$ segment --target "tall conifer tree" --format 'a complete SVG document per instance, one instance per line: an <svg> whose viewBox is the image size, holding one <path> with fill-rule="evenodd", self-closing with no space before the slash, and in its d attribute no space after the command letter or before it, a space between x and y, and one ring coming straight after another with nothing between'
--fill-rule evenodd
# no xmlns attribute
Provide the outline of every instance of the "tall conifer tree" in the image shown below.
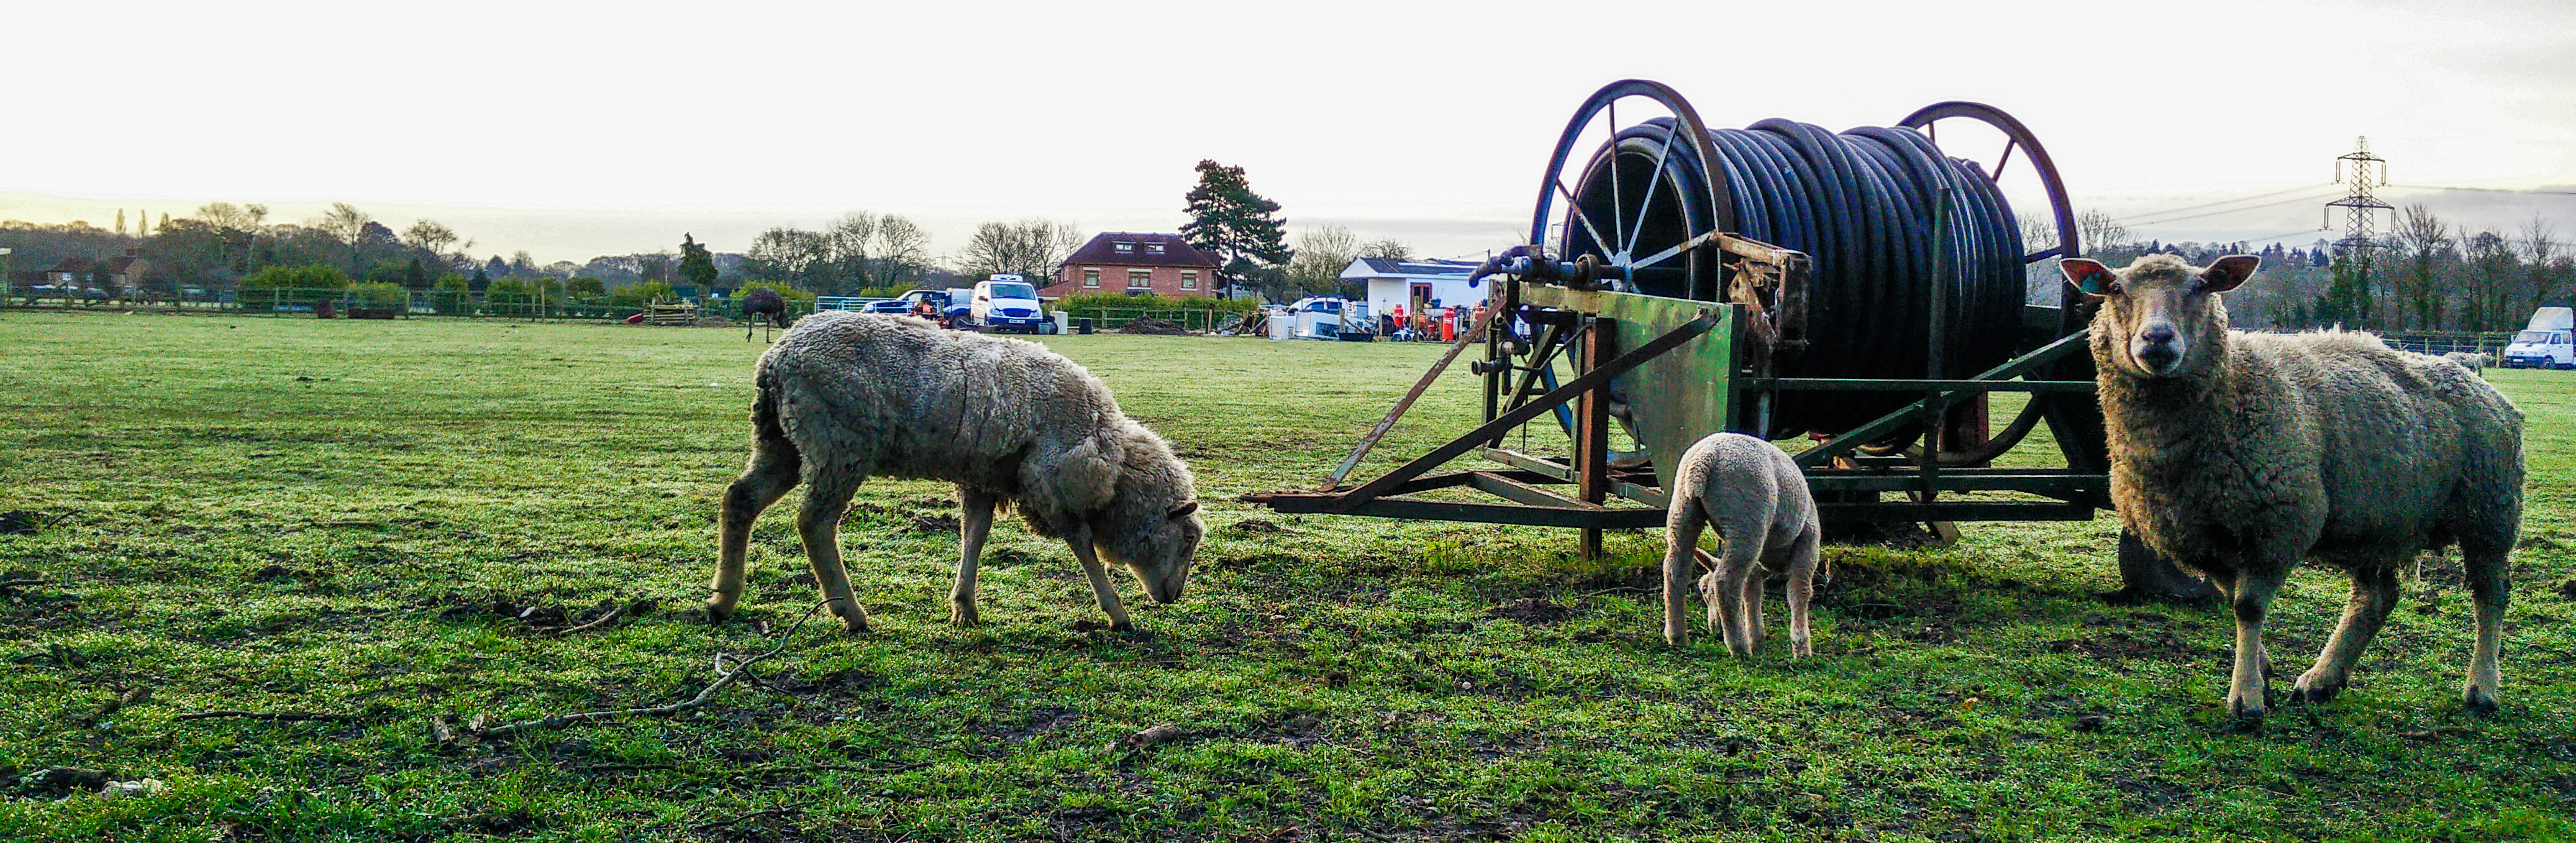
<svg viewBox="0 0 2576 843"><path fill-rule="evenodd" d="M1251 191L1243 167L1222 165L1212 160L1203 160L1196 165L1200 181L1186 196L1186 211L1192 219L1180 231L1192 246L1223 255L1226 264L1220 272L1230 285L1247 281L1249 276L1286 263L1294 252L1284 244L1284 221L1277 217L1280 205Z"/></svg>

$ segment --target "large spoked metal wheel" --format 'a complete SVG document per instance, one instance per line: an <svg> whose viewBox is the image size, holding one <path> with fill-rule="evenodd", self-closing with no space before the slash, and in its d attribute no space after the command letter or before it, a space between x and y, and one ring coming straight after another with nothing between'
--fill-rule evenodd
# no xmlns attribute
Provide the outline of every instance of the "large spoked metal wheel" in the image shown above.
<svg viewBox="0 0 2576 843"><path fill-rule="evenodd" d="M1716 301L1720 292L1716 232L1733 230L1722 171L1711 167L1709 131L1690 104L1671 88L1651 81L1625 80L1600 88L1573 114L1551 155L1535 207L1529 243L1552 246L1563 260L1597 262L1613 288L1673 297ZM1571 166L1579 146L1595 150L1578 165ZM1622 104L1631 122L1622 122Z"/></svg>
<svg viewBox="0 0 2576 843"><path fill-rule="evenodd" d="M1922 131L1947 155L1976 164L1996 188L2008 197L2043 198L2048 212L2044 217L2031 216L2031 202L2012 202L2021 221L2026 279L2055 280L2055 259L2081 255L2075 214L2055 164L2030 130L2016 118L1992 106L1968 101L1947 101L1920 108L1897 123L1900 127ZM1976 123L2001 136L2001 148L1992 158L1978 158L1961 148L1968 145L1958 122ZM2068 286L2058 282L2062 319L2058 333L2062 336L2083 324L2081 300ZM1942 145L1941 129L1951 123L1954 143Z"/></svg>

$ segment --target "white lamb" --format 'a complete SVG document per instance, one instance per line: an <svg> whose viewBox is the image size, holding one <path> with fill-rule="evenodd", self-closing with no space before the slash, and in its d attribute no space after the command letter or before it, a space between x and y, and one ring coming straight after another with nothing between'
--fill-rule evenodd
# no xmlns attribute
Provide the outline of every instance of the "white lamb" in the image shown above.
<svg viewBox="0 0 2576 843"><path fill-rule="evenodd" d="M1079 561L1113 630L1133 629L1101 560L1130 569L1158 603L1179 600L1205 526L1195 515L1193 476L1163 440L1123 414L1105 386L1082 367L1036 343L942 330L924 319L829 311L804 318L767 351L757 366L753 455L723 502L719 567L708 603L712 621L729 617L743 589L748 535L756 517L800 481L809 486L797 523L818 587L852 634L868 631L868 618L848 584L837 541L837 523L865 477L876 476L953 481L962 504L960 564L952 598L952 622L976 624L976 567L997 506L1015 503L1033 532L1063 539Z"/></svg>
<svg viewBox="0 0 2576 843"><path fill-rule="evenodd" d="M1678 463L1667 523L1667 552L1664 562L1665 636L1676 647L1687 642L1685 585L1695 557L1709 560L1714 570L1696 583L1706 605L1708 626L1738 655L1750 655L1765 634L1761 610L1762 568L1787 574L1793 655L1811 656L1809 609L1821 535L1817 510L1801 470L1788 455L1767 441L1739 433L1716 433L1702 439L1685 452ZM1695 547L1703 527L1714 525L1724 541L1724 555L1713 559Z"/></svg>

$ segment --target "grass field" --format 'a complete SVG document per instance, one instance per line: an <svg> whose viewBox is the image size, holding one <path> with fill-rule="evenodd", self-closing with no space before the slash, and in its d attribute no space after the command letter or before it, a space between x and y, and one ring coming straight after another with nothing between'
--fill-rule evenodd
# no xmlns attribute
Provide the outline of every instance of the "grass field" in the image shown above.
<svg viewBox="0 0 2576 843"><path fill-rule="evenodd" d="M955 539L950 489L927 483L872 482L843 528L857 586L881 631L851 640L808 625L760 668L774 690L738 685L682 715L542 730L485 742L434 743L429 718L509 720L683 701L707 686L716 654L764 652L813 601L786 503L757 529L746 621L712 629L693 616L713 563L715 499L743 460L753 344L731 331L445 321L367 322L8 312L0 315L0 509L42 513L49 526L0 539L0 588L0 839L107 840L1413 840L2561 839L2576 836L2576 431L2576 376L2530 371L2491 374L2529 416L2530 486L2497 717L2463 715L2455 698L2471 626L2454 559L2431 562L2339 701L2280 710L2249 734L2221 712L2228 627L2212 607L2111 607L2113 523L1970 525L1966 541L1942 551L1829 548L1837 577L1819 600L1817 659L1728 659L1716 643L1664 648L1651 593L1660 534L1613 534L1607 561L1573 560L1571 532L1268 514L1232 502L1239 493L1314 484L1436 354L1434 347L1117 336L1048 338L1111 383L1128 411L1171 439L1198 472L1212 530L1184 602L1155 607L1121 576L1144 635L1108 636L1067 552L1006 522L986 556L981 629L945 623ZM2341 575L2308 569L2276 605L2271 642L2291 679L2312 658L2344 596ZM1463 372L1379 450L1378 469L1465 428L1474 394ZM104 799L21 778L60 765L162 783L140 798ZM517 614L543 622L649 598L655 609L576 636L546 637ZM336 720L179 719L215 710L322 713ZM1179 741L1131 750L1119 739L1160 723L1185 730Z"/></svg>

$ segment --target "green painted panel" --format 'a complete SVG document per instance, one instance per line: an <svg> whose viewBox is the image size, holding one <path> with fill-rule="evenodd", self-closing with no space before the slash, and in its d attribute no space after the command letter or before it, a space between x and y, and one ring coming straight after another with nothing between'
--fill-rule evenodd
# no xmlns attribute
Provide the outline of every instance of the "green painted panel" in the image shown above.
<svg viewBox="0 0 2576 843"><path fill-rule="evenodd" d="M1644 344L1696 318L1708 308L1719 308L1720 320L1712 330L1613 380L1613 391L1629 405L1634 423L1633 433L1653 457L1659 486L1671 489L1675 459L1700 439L1733 426L1735 397L1732 375L1742 313L1737 305L1607 291L1579 291L1561 287L1529 285L1519 291L1524 303L1591 313L1614 320L1616 341L1610 355Z"/></svg>

